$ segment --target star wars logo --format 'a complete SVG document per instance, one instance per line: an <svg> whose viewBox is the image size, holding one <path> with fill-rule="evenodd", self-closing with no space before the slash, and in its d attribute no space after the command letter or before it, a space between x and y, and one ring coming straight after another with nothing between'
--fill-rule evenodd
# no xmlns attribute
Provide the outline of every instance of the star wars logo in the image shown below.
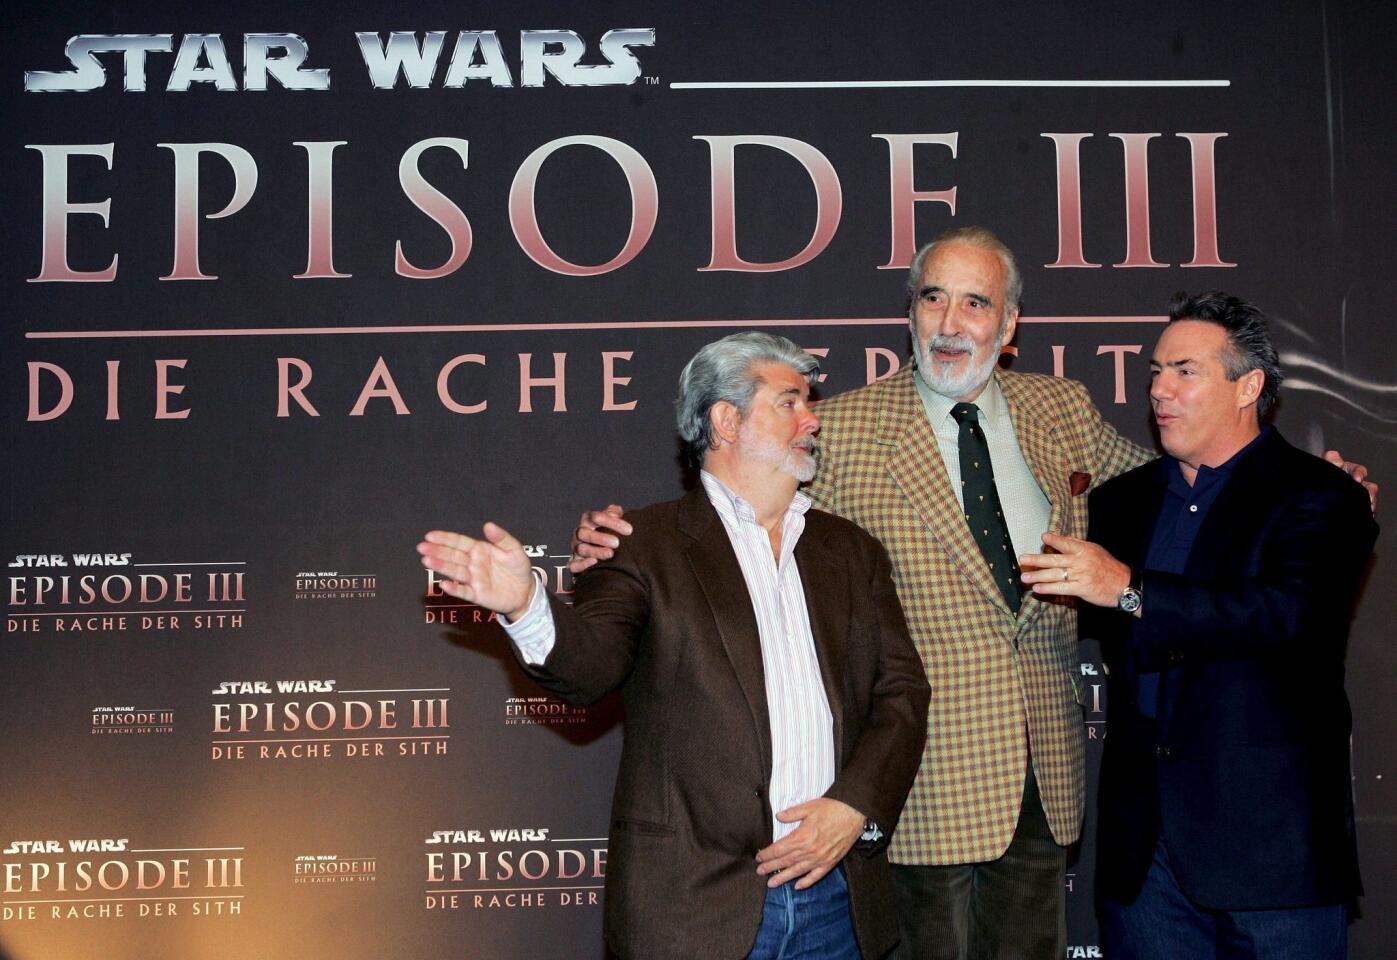
<svg viewBox="0 0 1397 960"><path fill-rule="evenodd" d="M161 709L136 708L132 706L97 706L92 709L90 728L91 734L97 736L169 734L174 732L175 714L173 710Z"/></svg>
<svg viewBox="0 0 1397 960"><path fill-rule="evenodd" d="M317 886L371 883L378 882L378 860L374 857L349 857L335 854L296 855L292 865L292 884L300 886Z"/></svg>
<svg viewBox="0 0 1397 960"><path fill-rule="evenodd" d="M245 859L242 846L195 847L165 844L149 848L132 848L129 838L12 839L0 853L3 876L3 920L9 922L176 918L181 917L234 917L242 915Z"/></svg>
<svg viewBox="0 0 1397 960"><path fill-rule="evenodd" d="M293 599L298 601L307 600L347 600L370 599L377 597L377 574L343 574L335 570L309 570L298 572L295 577Z"/></svg>
<svg viewBox="0 0 1397 960"><path fill-rule="evenodd" d="M430 758L446 756L449 744L449 688L340 689L335 679L291 680L225 680L213 689L210 759L217 761L273 760L288 761L345 759Z"/></svg>
<svg viewBox="0 0 1397 960"><path fill-rule="evenodd" d="M568 909L600 906L604 883L607 850L605 838L554 839L549 828L438 829L424 840L426 873L425 910L547 908Z"/></svg>
<svg viewBox="0 0 1397 960"><path fill-rule="evenodd" d="M134 562L132 553L114 553L19 554L10 562L7 589L6 632L11 634L70 633L112 633L129 631L199 631L243 628L246 603L244 562Z"/></svg>
<svg viewBox="0 0 1397 960"><path fill-rule="evenodd" d="M150 90L150 74L163 72L164 82L157 85L168 93L184 93L198 86L223 92L264 91L274 84L288 90L325 91L331 88L331 67L306 67L311 46L299 33L246 33L240 38L243 63L241 86L222 34L185 34L176 45L173 34L80 34L69 38L63 50L71 68L57 71L25 71L23 88L30 93L84 92L102 89L108 84L108 65L97 57L105 54L127 93ZM516 86L511 62L496 30L462 30L449 39L447 31L390 32L384 40L377 31L354 34L371 83L375 89L393 89L401 76L408 88L463 88L472 81L498 88ZM641 78L641 67L633 48L655 45L655 28L611 28L599 37L595 54L580 34L570 29L520 30L517 55L518 87L543 87L546 75L563 86L631 85Z"/></svg>
<svg viewBox="0 0 1397 960"><path fill-rule="evenodd" d="M588 711L586 707L573 706L550 696L507 697L504 706L504 724L509 726L532 725L550 726L584 724L588 719Z"/></svg>

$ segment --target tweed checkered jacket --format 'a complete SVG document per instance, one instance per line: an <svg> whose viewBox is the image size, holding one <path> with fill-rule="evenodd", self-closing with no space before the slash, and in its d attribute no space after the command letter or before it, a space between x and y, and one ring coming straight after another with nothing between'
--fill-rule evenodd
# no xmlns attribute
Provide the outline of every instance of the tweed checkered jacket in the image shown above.
<svg viewBox="0 0 1397 960"><path fill-rule="evenodd" d="M962 515L909 368L895 376L819 403L824 464L809 491L817 506L852 520L879 538L891 555L899 597L931 686L927 740L920 768L889 850L893 862L920 865L975 863L995 859L1006 851L1016 827L1030 752L1048 822L1059 844L1078 839L1085 808L1084 751L1075 609L1027 595L1017 617L1010 612ZM1051 505L1049 530L1084 538L1087 526L1087 489L1148 460L1153 454L1119 435L1099 414L1082 385L1062 378L996 371L1023 455Z"/></svg>

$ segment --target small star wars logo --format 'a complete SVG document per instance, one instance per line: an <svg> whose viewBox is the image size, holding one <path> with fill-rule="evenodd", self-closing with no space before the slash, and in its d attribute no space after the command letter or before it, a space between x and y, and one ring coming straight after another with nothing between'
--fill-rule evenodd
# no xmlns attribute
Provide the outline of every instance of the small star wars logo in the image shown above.
<svg viewBox="0 0 1397 960"><path fill-rule="evenodd" d="M1066 955L1069 960L1078 960L1078 958L1102 958L1103 954L1101 948L1096 945L1068 945Z"/></svg>
<svg viewBox="0 0 1397 960"><path fill-rule="evenodd" d="M374 883L378 880L378 860L374 857L349 857L337 854L296 855L292 865L292 881L294 885L311 886Z"/></svg>
<svg viewBox="0 0 1397 960"><path fill-rule="evenodd" d="M504 725L543 725L550 726L580 724L587 722L588 712L587 707L575 707L549 696L507 697L504 704Z"/></svg>
<svg viewBox="0 0 1397 960"><path fill-rule="evenodd" d="M335 570L304 570L297 572L294 581L293 599L298 601L351 600L374 599L377 595L377 574L342 574Z"/></svg>
<svg viewBox="0 0 1397 960"><path fill-rule="evenodd" d="M175 712L171 709L138 708L131 706L97 706L92 709L90 731L93 736L145 735L170 734L174 732Z"/></svg>

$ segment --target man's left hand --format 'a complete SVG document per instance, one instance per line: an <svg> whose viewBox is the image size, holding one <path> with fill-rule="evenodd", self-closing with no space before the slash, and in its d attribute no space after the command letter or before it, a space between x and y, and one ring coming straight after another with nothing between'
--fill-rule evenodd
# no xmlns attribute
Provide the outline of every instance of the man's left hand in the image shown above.
<svg viewBox="0 0 1397 960"><path fill-rule="evenodd" d="M1370 499L1370 509L1375 515L1379 488L1377 483L1367 480L1368 471L1365 465L1348 461L1336 450L1329 450L1324 453L1325 460L1341 468L1354 480L1363 486Z"/></svg>
<svg viewBox="0 0 1397 960"><path fill-rule="evenodd" d="M1090 542L1051 533L1043 533L1042 541L1055 552L1023 555L1019 557L1023 582L1032 585L1033 593L1040 596L1074 596L1098 606L1114 607L1131 579L1130 568L1116 559L1100 546Z"/></svg>
<svg viewBox="0 0 1397 960"><path fill-rule="evenodd" d="M776 818L784 823L800 822L800 827L757 853L758 875L769 876L768 887L775 888L791 880L796 880L795 889L802 890L814 885L842 860L864 831L865 816L843 802L829 798L817 798L776 813Z"/></svg>

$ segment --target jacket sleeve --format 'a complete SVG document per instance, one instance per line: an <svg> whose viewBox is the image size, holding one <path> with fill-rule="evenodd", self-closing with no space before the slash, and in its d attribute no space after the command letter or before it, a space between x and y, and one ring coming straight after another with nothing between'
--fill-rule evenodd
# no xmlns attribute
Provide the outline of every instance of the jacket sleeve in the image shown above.
<svg viewBox="0 0 1397 960"><path fill-rule="evenodd" d="M929 690L924 668L910 638L891 576L891 566L885 549L870 537L866 540L871 554L866 576L867 601L874 613L874 628L880 652L869 714L851 753L825 796L844 802L877 822L884 835L883 844L894 829L921 761L926 735Z"/></svg>
<svg viewBox="0 0 1397 960"><path fill-rule="evenodd" d="M556 628L556 642L544 663L533 667L520 659L521 665L532 678L566 702L578 705L588 705L622 684L632 669L638 645L648 625L651 604L649 582L636 564L638 531L629 538L624 538L614 557L584 572L578 579L575 606L569 606L550 594L549 601Z"/></svg>
<svg viewBox="0 0 1397 960"><path fill-rule="evenodd" d="M1081 409L1081 422L1093 487L1158 457L1155 452L1139 445L1119 433L1101 414L1083 384L1071 382Z"/></svg>

